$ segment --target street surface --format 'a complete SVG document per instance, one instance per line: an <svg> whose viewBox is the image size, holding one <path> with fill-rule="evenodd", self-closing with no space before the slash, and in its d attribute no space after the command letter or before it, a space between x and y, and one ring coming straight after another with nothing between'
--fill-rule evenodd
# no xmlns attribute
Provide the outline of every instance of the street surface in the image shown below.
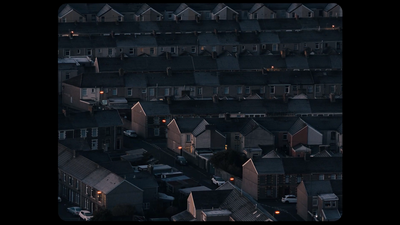
<svg viewBox="0 0 400 225"><path fill-rule="evenodd" d="M200 169L190 164L184 166L176 163L175 158L178 154L168 149L167 148L166 140L164 139L157 140L151 141L145 141L140 138L134 138L124 137L124 141L123 145L125 149L131 150L139 148L143 148L149 152L153 154L154 158L159 159L158 164L166 164L177 169L187 176L199 182L200 185L203 185L211 189L215 189L218 187L212 183L211 180L212 175L209 175Z"/></svg>
<svg viewBox="0 0 400 225"><path fill-rule="evenodd" d="M175 156L178 155L167 148L166 140L164 139L149 141L145 141L140 138L132 138L124 137L124 147L130 150L139 148L143 148L152 153L155 158L160 161L157 163L166 164L176 168L187 176L197 181L199 181L200 185L203 185L213 190L218 187L212 183L211 180L212 175L208 175L200 169L189 164L190 165L183 166L175 162ZM266 211L267 210L272 216L273 214L278 221L305 221L297 215L296 204L289 204L283 203L278 199L272 199L270 200L260 200L258 201ZM279 215L274 215L275 210L281 211Z"/></svg>

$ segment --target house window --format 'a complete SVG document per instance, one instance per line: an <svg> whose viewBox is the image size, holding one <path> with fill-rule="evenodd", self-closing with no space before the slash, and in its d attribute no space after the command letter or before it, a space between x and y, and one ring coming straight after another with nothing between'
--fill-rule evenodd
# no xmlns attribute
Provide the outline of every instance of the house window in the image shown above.
<svg viewBox="0 0 400 225"><path fill-rule="evenodd" d="M319 49L319 43L315 43L315 49Z"/></svg>
<svg viewBox="0 0 400 225"><path fill-rule="evenodd" d="M330 85L330 93L335 93L335 85Z"/></svg>
<svg viewBox="0 0 400 225"><path fill-rule="evenodd" d="M108 51L108 55L112 55L112 48L109 48Z"/></svg>
<svg viewBox="0 0 400 225"><path fill-rule="evenodd" d="M312 17L312 12L308 12L308 17Z"/></svg>
<svg viewBox="0 0 400 225"><path fill-rule="evenodd" d="M150 48L150 54L153 55L154 53L154 48Z"/></svg>
<svg viewBox="0 0 400 225"><path fill-rule="evenodd" d="M87 134L86 129L81 129L80 132L80 136L81 138L85 138L87 135L86 136L86 132Z"/></svg>
<svg viewBox="0 0 400 225"><path fill-rule="evenodd" d="M169 96L169 88L165 88L165 94L163 95L168 96Z"/></svg>
<svg viewBox="0 0 400 225"><path fill-rule="evenodd" d="M213 87L213 94L218 94L218 87Z"/></svg>
<svg viewBox="0 0 400 225"><path fill-rule="evenodd" d="M248 85L245 89L245 94L250 94L250 87Z"/></svg>
<svg viewBox="0 0 400 225"><path fill-rule="evenodd" d="M186 142L191 142L191 136L192 135L188 134L186 136Z"/></svg>
<svg viewBox="0 0 400 225"><path fill-rule="evenodd" d="M70 49L66 49L64 50L65 56L70 56Z"/></svg>
<svg viewBox="0 0 400 225"><path fill-rule="evenodd" d="M257 45L253 45L253 51L257 51Z"/></svg>
<svg viewBox="0 0 400 225"><path fill-rule="evenodd" d="M174 53L175 53L175 47L171 47L171 51L169 52Z"/></svg>
<svg viewBox="0 0 400 225"><path fill-rule="evenodd" d="M87 196L88 194L88 187L89 186L85 185L85 192Z"/></svg>
<svg viewBox="0 0 400 225"><path fill-rule="evenodd" d="M237 94L242 94L242 87L240 86L238 87L237 88Z"/></svg>
<svg viewBox="0 0 400 225"><path fill-rule="evenodd" d="M160 129L158 128L154 128L154 136L158 136L160 135L159 131L160 133Z"/></svg>
<svg viewBox="0 0 400 225"><path fill-rule="evenodd" d="M112 91L113 96L114 95L117 95L117 88L114 88Z"/></svg>
<svg viewBox="0 0 400 225"><path fill-rule="evenodd" d="M260 94L264 94L265 92L265 86L264 86L260 88Z"/></svg>
<svg viewBox="0 0 400 225"><path fill-rule="evenodd" d="M132 88L128 88L127 91L128 96L132 96Z"/></svg>
<svg viewBox="0 0 400 225"><path fill-rule="evenodd" d="M229 87L224 87L224 94L229 94Z"/></svg>
<svg viewBox="0 0 400 225"><path fill-rule="evenodd" d="M198 95L202 95L202 87L198 87L197 92Z"/></svg>
<svg viewBox="0 0 400 225"><path fill-rule="evenodd" d="M59 132L58 139L60 140L64 140L65 138L65 131L59 131L58 134Z"/></svg>
<svg viewBox="0 0 400 225"><path fill-rule="evenodd" d="M337 132L333 131L331 133L331 140L336 140L336 133Z"/></svg>
<svg viewBox="0 0 400 225"><path fill-rule="evenodd" d="M233 53L237 52L237 46L232 46L232 52L235 52Z"/></svg>
<svg viewBox="0 0 400 225"><path fill-rule="evenodd" d="M216 51L216 46L212 46L212 50L213 52Z"/></svg>
<svg viewBox="0 0 400 225"><path fill-rule="evenodd" d="M316 93L320 93L321 91L321 86L320 85L316 85Z"/></svg>
<svg viewBox="0 0 400 225"><path fill-rule="evenodd" d="M272 44L272 51L278 51L278 44Z"/></svg>
<svg viewBox="0 0 400 225"><path fill-rule="evenodd" d="M300 183L302 180L302 176L301 175L297 175L297 183Z"/></svg>
<svg viewBox="0 0 400 225"><path fill-rule="evenodd" d="M70 77L70 73L68 72L66 72L65 77L65 79L69 79Z"/></svg>
<svg viewBox="0 0 400 225"><path fill-rule="evenodd" d="M197 47L193 46L191 48L191 53L196 53L196 48Z"/></svg>
<svg viewBox="0 0 400 225"><path fill-rule="evenodd" d="M63 180L65 183L66 179L66 174L64 172L63 176Z"/></svg>
<svg viewBox="0 0 400 225"><path fill-rule="evenodd" d="M129 48L129 54L134 54L134 48Z"/></svg>
<svg viewBox="0 0 400 225"><path fill-rule="evenodd" d="M283 133L282 138L283 140L287 140L287 133Z"/></svg>
<svg viewBox="0 0 400 225"><path fill-rule="evenodd" d="M77 54L80 54L81 52L81 50L79 49L77 49Z"/></svg>
<svg viewBox="0 0 400 225"><path fill-rule="evenodd" d="M253 19L258 19L258 14L256 13L253 14Z"/></svg>
<svg viewBox="0 0 400 225"><path fill-rule="evenodd" d="M87 55L90 56L92 55L92 49L87 49Z"/></svg>
<svg viewBox="0 0 400 225"><path fill-rule="evenodd" d="M336 174L332 174L331 176L331 180L336 180Z"/></svg>
<svg viewBox="0 0 400 225"><path fill-rule="evenodd" d="M76 180L76 189L79 189L79 180Z"/></svg>
<svg viewBox="0 0 400 225"><path fill-rule="evenodd" d="M73 183L73 179L70 175L69 177L69 185L72 185Z"/></svg>
<svg viewBox="0 0 400 225"><path fill-rule="evenodd" d="M92 128L92 137L97 137L98 133L98 128Z"/></svg>
<svg viewBox="0 0 400 225"><path fill-rule="evenodd" d="M289 182L289 175L286 175L285 178L285 183L288 184Z"/></svg>
<svg viewBox="0 0 400 225"><path fill-rule="evenodd" d="M160 124L160 118L158 117L154 117L153 120L153 124L157 124L156 125Z"/></svg>
<svg viewBox="0 0 400 225"><path fill-rule="evenodd" d="M149 90L149 94L150 96L154 96L154 88L150 88Z"/></svg>
<svg viewBox="0 0 400 225"><path fill-rule="evenodd" d="M118 16L118 21L121 22L122 20L122 16Z"/></svg>
<svg viewBox="0 0 400 225"><path fill-rule="evenodd" d="M313 196L312 202L312 206L315 207L319 206L318 205L318 197L317 196Z"/></svg>
<svg viewBox="0 0 400 225"><path fill-rule="evenodd" d="M292 89L294 93L295 92L297 91L297 85L292 85Z"/></svg>
<svg viewBox="0 0 400 225"><path fill-rule="evenodd" d="M306 88L308 89L308 93L313 93L313 87L314 86L310 85Z"/></svg>
<svg viewBox="0 0 400 225"><path fill-rule="evenodd" d="M298 44L294 44L294 50L299 50L299 45Z"/></svg>
<svg viewBox="0 0 400 225"><path fill-rule="evenodd" d="M270 94L274 94L275 92L275 86L270 86Z"/></svg>
<svg viewBox="0 0 400 225"><path fill-rule="evenodd" d="M285 93L289 93L289 86L287 84L285 87Z"/></svg>
<svg viewBox="0 0 400 225"><path fill-rule="evenodd" d="M319 176L319 180L324 180L324 174L320 174Z"/></svg>

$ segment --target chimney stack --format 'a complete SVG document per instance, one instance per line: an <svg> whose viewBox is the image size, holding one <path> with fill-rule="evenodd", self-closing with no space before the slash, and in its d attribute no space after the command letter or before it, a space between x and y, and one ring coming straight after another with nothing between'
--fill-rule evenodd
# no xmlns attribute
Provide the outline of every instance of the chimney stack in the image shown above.
<svg viewBox="0 0 400 225"><path fill-rule="evenodd" d="M330 93L329 96L330 102L335 102L335 94L334 93Z"/></svg>
<svg viewBox="0 0 400 225"><path fill-rule="evenodd" d="M288 102L288 93L284 93L283 96L283 102L286 103Z"/></svg>
<svg viewBox="0 0 400 225"><path fill-rule="evenodd" d="M306 152L304 154L304 161L306 161L306 162L310 160L310 153Z"/></svg>
<svg viewBox="0 0 400 225"><path fill-rule="evenodd" d="M62 113L63 113L66 118L68 114L67 115L67 110L66 109L62 109Z"/></svg>
<svg viewBox="0 0 400 225"><path fill-rule="evenodd" d="M88 107L88 111L89 111L91 116L93 116L93 105L89 105Z"/></svg>
<svg viewBox="0 0 400 225"><path fill-rule="evenodd" d="M218 52L214 51L212 53L212 58L215 59L217 58L217 53Z"/></svg>
<svg viewBox="0 0 400 225"><path fill-rule="evenodd" d="M213 103L218 103L219 101L219 99L217 95L215 93L212 98L213 98Z"/></svg>
<svg viewBox="0 0 400 225"><path fill-rule="evenodd" d="M123 76L125 72L124 71L122 68L119 68L119 76Z"/></svg>
<svg viewBox="0 0 400 225"><path fill-rule="evenodd" d="M172 71L171 67L167 67L166 70L167 76L172 76Z"/></svg>

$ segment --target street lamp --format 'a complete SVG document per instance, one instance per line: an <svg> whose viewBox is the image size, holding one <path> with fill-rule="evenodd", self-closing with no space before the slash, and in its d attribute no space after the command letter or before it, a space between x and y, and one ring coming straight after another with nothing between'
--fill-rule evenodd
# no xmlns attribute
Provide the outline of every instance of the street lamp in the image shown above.
<svg viewBox="0 0 400 225"><path fill-rule="evenodd" d="M180 151L180 155L182 155L182 146L179 146L178 149Z"/></svg>

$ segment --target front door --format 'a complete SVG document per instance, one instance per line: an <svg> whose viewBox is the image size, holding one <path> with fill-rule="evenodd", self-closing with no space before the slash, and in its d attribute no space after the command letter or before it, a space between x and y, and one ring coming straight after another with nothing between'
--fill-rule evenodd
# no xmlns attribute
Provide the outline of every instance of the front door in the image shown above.
<svg viewBox="0 0 400 225"><path fill-rule="evenodd" d="M91 148L93 150L97 150L98 146L98 139L92 139L92 143Z"/></svg>

